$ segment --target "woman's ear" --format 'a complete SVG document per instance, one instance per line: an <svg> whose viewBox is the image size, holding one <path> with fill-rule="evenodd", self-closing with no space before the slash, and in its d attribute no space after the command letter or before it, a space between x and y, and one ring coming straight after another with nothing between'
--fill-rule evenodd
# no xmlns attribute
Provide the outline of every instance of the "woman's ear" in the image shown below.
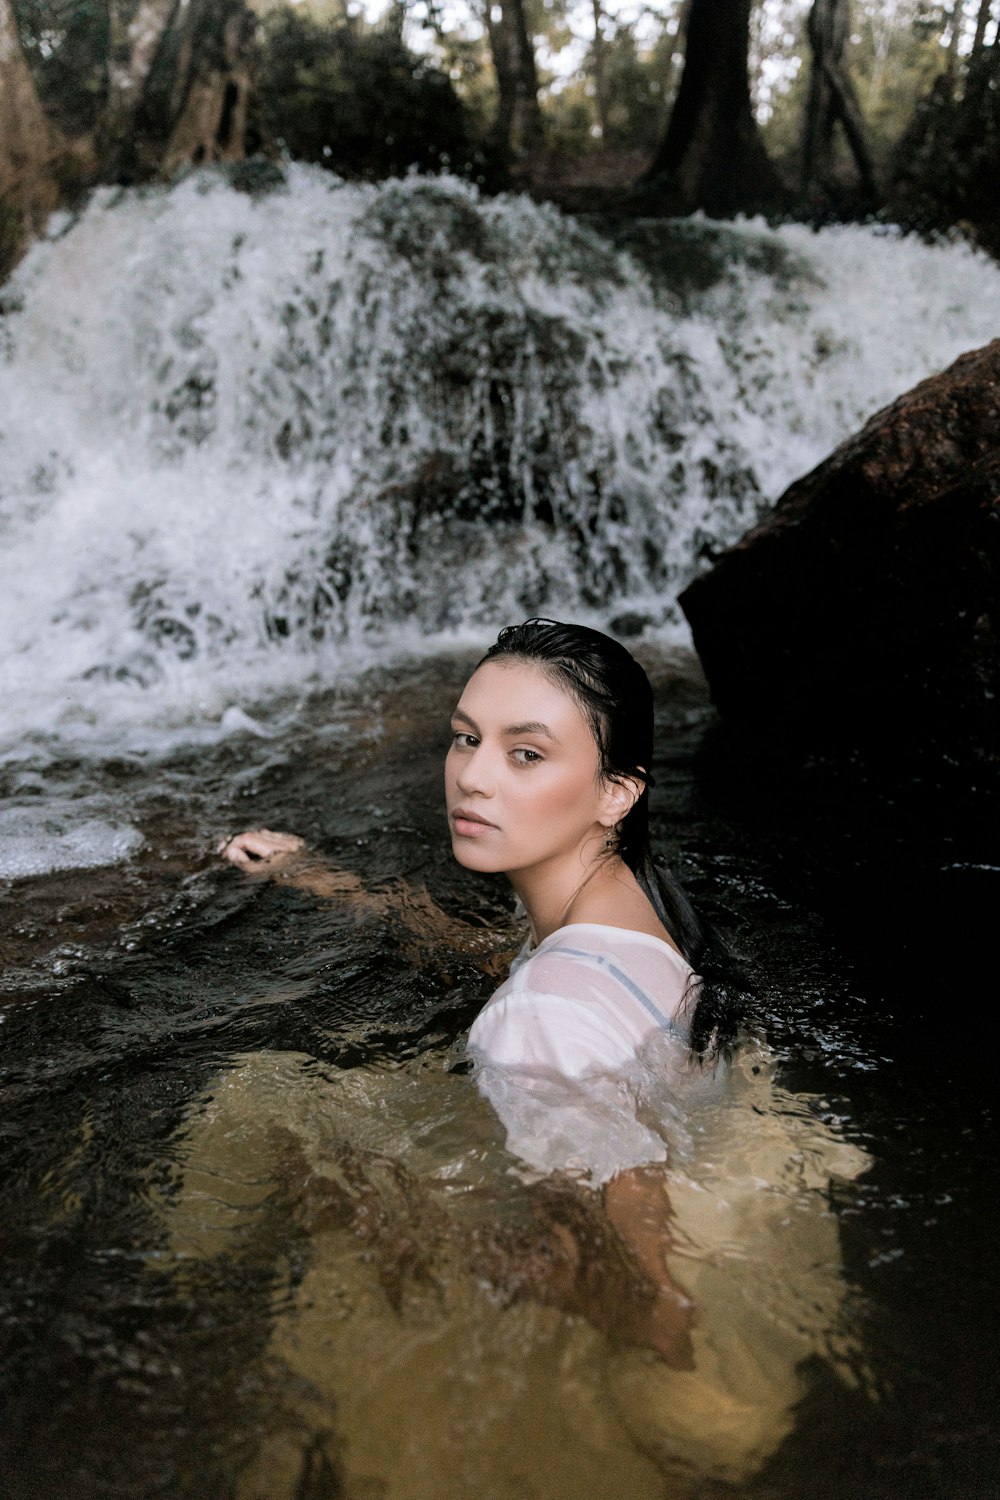
<svg viewBox="0 0 1000 1500"><path fill-rule="evenodd" d="M643 782L637 778L624 777L619 780L607 781L605 788L605 813L600 820L603 826L613 828L627 816L645 789Z"/></svg>

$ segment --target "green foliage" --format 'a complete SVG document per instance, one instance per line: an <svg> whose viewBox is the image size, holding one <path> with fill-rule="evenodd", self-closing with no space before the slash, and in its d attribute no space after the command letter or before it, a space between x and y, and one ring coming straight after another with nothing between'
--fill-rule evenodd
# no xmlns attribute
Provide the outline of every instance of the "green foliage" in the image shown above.
<svg viewBox="0 0 1000 1500"><path fill-rule="evenodd" d="M666 127L667 107L665 88L670 70L669 54L673 45L672 35L661 30L653 45L642 47L637 39L634 25L619 23L612 36L605 44L605 83L607 119L603 140L609 148L640 150L651 153L655 150ZM588 58L592 70L593 48Z"/></svg>
<svg viewBox="0 0 1000 1500"><path fill-rule="evenodd" d="M915 109L946 65L946 52L941 40L951 6L929 5L925 0L908 0L891 9L880 0L855 0L854 44L850 56L851 69L869 131L875 165L887 171L897 147L908 128Z"/></svg>
<svg viewBox="0 0 1000 1500"><path fill-rule="evenodd" d="M641 35L638 22L604 18L600 64L596 45L592 39L579 74L542 94L547 140L563 157L601 149L651 155L665 130L673 88L678 74L674 60L676 16L670 7L654 17L647 14L645 35ZM657 28L652 33L649 26L655 20ZM597 97L603 86L603 100Z"/></svg>
<svg viewBox="0 0 1000 1500"><path fill-rule="evenodd" d="M1000 202L996 193L1000 176L1000 45L985 49L971 65L962 90L956 93L943 77L922 102L898 151L896 180L893 186L892 210L902 223L922 231L945 231L957 224L965 225L993 254L1000 254Z"/></svg>
<svg viewBox="0 0 1000 1500"><path fill-rule="evenodd" d="M345 176L376 179L416 168L472 174L482 171L483 161L475 146L466 113L449 78L425 58L418 57L406 47L394 27L371 28L355 18L323 23L296 9L283 7L270 11L263 23L256 91L256 125L264 144L278 143L295 158L318 163Z"/></svg>
<svg viewBox="0 0 1000 1500"><path fill-rule="evenodd" d="M557 159L566 159L583 154L600 146L596 133L596 118L591 85L581 78L575 78L560 89L542 97L547 146Z"/></svg>
<svg viewBox="0 0 1000 1500"><path fill-rule="evenodd" d="M556 56L576 40L571 20L567 0L524 0L524 8L529 35L535 40L536 48L540 41L548 53Z"/></svg>

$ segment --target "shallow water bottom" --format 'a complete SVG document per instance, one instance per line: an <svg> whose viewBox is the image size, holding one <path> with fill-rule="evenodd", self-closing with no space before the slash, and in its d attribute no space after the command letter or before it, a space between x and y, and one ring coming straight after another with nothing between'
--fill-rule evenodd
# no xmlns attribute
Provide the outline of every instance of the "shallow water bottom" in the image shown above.
<svg viewBox="0 0 1000 1500"><path fill-rule="evenodd" d="M503 1132L464 1066L461 1035L495 982L470 957L397 924L238 875L211 855L217 837L237 826L289 826L369 881L425 883L445 909L500 926L511 921L504 888L459 872L447 858L438 793L444 722L468 662L449 655L348 684L297 707L254 705L254 718L281 733L94 761L38 745L6 770L17 807L41 779L54 800L102 805L144 842L120 863L20 880L3 887L5 1094L3 1118L2 1463L4 1500L174 1497L197 1500L651 1497L985 1496L995 1493L996 1437L989 1382L996 1358L984 1311L991 1303L990 1099L951 1048L913 1047L911 1031L941 1024L843 943L808 898L821 895L814 821L764 824L735 767L706 775L702 748L712 715L691 657L650 657L659 706L658 841L696 896L756 960L766 981L767 1049L749 1055L727 1086L680 1088L668 1188L676 1226L669 1269L695 1303L695 1369L671 1370L641 1339L643 1292L593 1193L570 1180L537 1180L504 1151ZM886 860L873 825L851 832L860 859Z"/></svg>

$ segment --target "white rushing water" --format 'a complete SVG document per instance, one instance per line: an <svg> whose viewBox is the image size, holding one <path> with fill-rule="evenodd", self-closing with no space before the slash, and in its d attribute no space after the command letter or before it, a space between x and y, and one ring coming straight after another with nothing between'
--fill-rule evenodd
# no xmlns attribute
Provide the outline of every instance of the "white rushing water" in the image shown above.
<svg viewBox="0 0 1000 1500"><path fill-rule="evenodd" d="M934 248L873 229L695 225L684 229L693 256L713 245L728 256L722 274L700 292L636 263L572 221L523 199L486 200L453 179L347 187L318 170L294 166L277 190L252 196L210 171L165 190L100 191L77 221L56 223L0 294L0 638L0 737L9 750L26 730L80 738L170 731L332 676L361 652L467 635L485 641L503 621L537 611L607 621L628 607L684 638L675 596L713 548L736 539L782 491L882 404L998 331L1000 268L961 245Z"/></svg>

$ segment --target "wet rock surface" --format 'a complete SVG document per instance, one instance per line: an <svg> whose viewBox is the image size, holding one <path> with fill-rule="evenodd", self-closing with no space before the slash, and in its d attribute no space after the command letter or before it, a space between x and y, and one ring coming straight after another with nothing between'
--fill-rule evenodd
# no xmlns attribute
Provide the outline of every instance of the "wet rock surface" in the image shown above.
<svg viewBox="0 0 1000 1500"><path fill-rule="evenodd" d="M764 741L873 766L980 807L996 791L1000 754L1000 348L999 340L967 354L881 411L819 466L787 489L772 514L730 549L680 596L715 699L726 720Z"/></svg>

